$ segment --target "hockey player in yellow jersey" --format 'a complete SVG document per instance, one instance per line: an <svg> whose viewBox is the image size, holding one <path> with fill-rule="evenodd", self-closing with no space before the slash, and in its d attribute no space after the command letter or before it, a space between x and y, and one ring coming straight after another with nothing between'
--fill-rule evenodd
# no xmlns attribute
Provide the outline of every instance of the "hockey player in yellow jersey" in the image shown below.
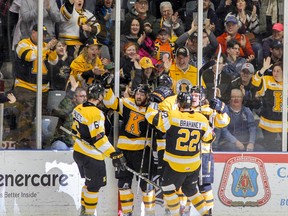
<svg viewBox="0 0 288 216"><path fill-rule="evenodd" d="M95 213L98 201L98 197L100 188L106 185L106 178L105 157L110 157L113 161L113 165L118 168L125 169L125 159L122 152L116 152L114 148L110 143L105 133L104 124L105 118L101 110L96 107L103 100L104 92L104 88L99 84L93 84L88 87L87 94L87 101L77 106L72 112L73 120L72 130L75 139L73 157L78 166L81 177L85 179L85 184L82 188L81 199L81 211L80 216L91 216Z"/></svg>
<svg viewBox="0 0 288 216"><path fill-rule="evenodd" d="M143 154L144 149L151 145L151 139L150 128L146 119L145 120L146 106L150 92L150 86L141 84L134 90L134 98L120 98L116 97L110 88L106 93L103 101L105 106L118 112L123 118L123 123L119 131L119 137L117 145L117 148L122 151L127 161L127 166L136 171L137 172L148 173L149 152L148 148ZM120 201L123 215L127 216L131 216L133 211L133 203L134 195L131 188L133 176L130 172L121 170L120 172L116 172L116 177L118 180L118 186L120 197ZM140 182L140 187L142 191L142 196L145 208L145 215L154 216L155 214L155 193L154 189L147 190L147 183L143 181ZM141 167L142 163L141 162L144 154L144 161L142 169Z"/></svg>
<svg viewBox="0 0 288 216"><path fill-rule="evenodd" d="M179 198L176 192L181 187L183 192L196 208L201 215L207 215L208 211L205 200L199 192L197 188L197 183L201 164L200 149L201 142L210 143L213 141L213 134L209 122L205 116L198 112L191 111L192 101L193 101L192 96L189 92L182 92L177 95L178 110L171 110L167 112L162 112L158 110L156 103L151 103L149 106L145 116L148 122L156 126L156 128L166 133L166 146L163 159L167 162L164 168L162 186L164 197L172 216L176 216L180 215L180 207Z"/></svg>
<svg viewBox="0 0 288 216"><path fill-rule="evenodd" d="M230 118L226 112L225 113L226 108L225 104L218 99L211 99L209 103L206 99L206 89L200 86L193 86L190 91L193 99L192 104L192 110L202 113L209 121L210 125L214 128L218 129L226 127L230 122ZM201 148L202 158L202 176L200 175L202 179L198 181L198 185L200 193L202 194L206 202L207 206L209 210L209 215L212 215L212 210L214 206L214 199L212 189L212 184L214 180L214 158L211 144L202 142ZM184 211L190 209L188 205L186 205L186 209ZM217 131L216 134L217 137Z"/></svg>

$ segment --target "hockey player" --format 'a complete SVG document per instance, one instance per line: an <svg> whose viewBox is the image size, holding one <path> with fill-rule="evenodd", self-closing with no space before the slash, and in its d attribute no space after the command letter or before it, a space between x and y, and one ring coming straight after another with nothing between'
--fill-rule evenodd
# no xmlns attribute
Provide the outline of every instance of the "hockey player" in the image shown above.
<svg viewBox="0 0 288 216"><path fill-rule="evenodd" d="M104 88L99 84L93 84L88 87L87 94L87 101L77 106L72 112L73 118L72 132L75 134L74 139L75 139L73 157L78 166L81 177L85 179L85 184L82 189L81 198L81 212L80 216L87 216L94 215L98 201L98 196L100 188L106 185L106 179L105 156L112 158L114 166L125 170L125 159L122 154L124 153L116 152L114 148L110 143L104 132L104 124L105 118L101 111L96 106L103 100Z"/></svg>
<svg viewBox="0 0 288 216"><path fill-rule="evenodd" d="M200 168L201 161L200 156L200 145L202 141L208 144L213 141L213 137L212 130L207 119L203 115L198 112L191 111L192 101L193 101L192 96L189 92L182 92L177 95L177 100L178 110L171 110L167 112L162 112L156 109L158 104L152 102L149 106L145 116L148 121L163 132L166 132L166 146L163 159L166 161L163 173L163 179L162 186L164 197L172 216L176 216L180 215L180 207L179 198L176 192L181 187L183 192L196 208L201 215L207 215L208 211L205 200L199 192L197 188L197 184Z"/></svg>
<svg viewBox="0 0 288 216"><path fill-rule="evenodd" d="M209 105L206 99L205 88L197 86L193 86L191 89L191 94L193 99L192 104L192 110L202 113L209 121L210 125L214 128L224 128L230 123L230 119L228 115L225 111L225 104L216 98L210 100ZM198 184L199 190L203 196L206 202L207 206L209 210L209 215L212 215L212 211L214 204L214 199L212 191L212 184L214 180L214 159L211 147L212 147L210 143L207 144L203 142L201 146L202 147L201 151L202 155L202 178L199 182L202 184ZM190 207L188 206L189 202L188 202L184 211L190 211Z"/></svg>
<svg viewBox="0 0 288 216"><path fill-rule="evenodd" d="M149 152L146 148L151 145L151 138L150 133L146 134L149 129L148 124L145 118L146 106L149 99L150 89L148 85L140 84L135 90L134 98L119 98L115 96L111 88L106 93L103 101L105 106L118 112L123 117L123 123L119 131L119 137L117 145L117 148L122 151L127 161L127 166L128 166L137 172L147 173L148 170ZM121 170L115 174L118 181L118 187L120 196L120 200L123 216L131 216L133 211L133 202L134 196L131 189L133 176L130 172ZM141 180L140 185L142 192L145 209L145 215L155 215L155 193L154 189L147 190L147 183ZM145 149L144 156L144 161L142 165L143 150Z"/></svg>

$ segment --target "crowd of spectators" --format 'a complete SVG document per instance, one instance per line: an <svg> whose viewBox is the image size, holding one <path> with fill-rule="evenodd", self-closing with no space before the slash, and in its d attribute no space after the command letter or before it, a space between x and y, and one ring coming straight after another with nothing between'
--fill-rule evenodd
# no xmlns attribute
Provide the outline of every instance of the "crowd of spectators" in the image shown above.
<svg viewBox="0 0 288 216"><path fill-rule="evenodd" d="M34 139L29 137L34 131L35 106L36 102L37 53L41 52L43 56L43 114L48 113L45 109L48 92L56 90L66 91L65 104L70 104L70 109L64 112L58 109L63 108L63 103L52 113L61 119L60 123L66 122L65 117L74 106L82 101L76 99L84 94L83 89L93 82L102 82L114 76L114 55L120 55L120 89L122 96L129 97L139 83L146 84L156 87L159 74L166 73L173 79L173 92L187 91L199 81L207 90L207 100L217 97L228 106L231 122L229 126L219 133L216 150L252 150L279 151L282 147L276 146L275 139L281 139L282 97L283 65L283 26L274 8L279 6L267 1L266 21L266 29L261 32L260 8L266 1L256 0L203 0L203 64L211 64L201 75L197 74L198 12L197 1L137 0L132 5L129 0L121 2L125 12L122 18L120 41L115 41L115 0L44 0L43 16L44 20L43 33L43 51L37 50L37 12L38 0L0 0L1 24L0 38L1 36L0 69L4 61L12 61L13 87L12 91L17 99L15 117L18 127L3 137L7 140L17 138L16 142L22 142L24 138L30 143ZM115 43L120 43L121 53L114 53ZM222 54L217 63L218 46L221 46ZM229 140L225 144L223 140Z"/></svg>

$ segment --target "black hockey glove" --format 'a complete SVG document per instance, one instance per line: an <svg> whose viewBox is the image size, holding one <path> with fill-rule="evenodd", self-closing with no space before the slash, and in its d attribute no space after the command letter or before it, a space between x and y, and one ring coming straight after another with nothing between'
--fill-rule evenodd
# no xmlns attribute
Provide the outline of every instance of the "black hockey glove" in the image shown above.
<svg viewBox="0 0 288 216"><path fill-rule="evenodd" d="M219 113L224 113L225 103L224 103L220 100L216 98L212 98L209 103L210 108L215 110Z"/></svg>
<svg viewBox="0 0 288 216"><path fill-rule="evenodd" d="M115 152L114 152L110 154L110 158L112 159L113 166L117 168L119 168L123 171L126 170L126 160L122 152L118 151L117 151Z"/></svg>
<svg viewBox="0 0 288 216"><path fill-rule="evenodd" d="M107 72L103 74L102 73L101 78L102 82L101 82L105 89L107 89L111 88L111 84L113 80L114 77L113 74L112 74L108 72Z"/></svg>
<svg viewBox="0 0 288 216"><path fill-rule="evenodd" d="M174 94L172 89L169 89L171 88L161 86L161 87L156 88L150 95L150 101L153 102L160 103L165 99L168 97L173 95Z"/></svg>

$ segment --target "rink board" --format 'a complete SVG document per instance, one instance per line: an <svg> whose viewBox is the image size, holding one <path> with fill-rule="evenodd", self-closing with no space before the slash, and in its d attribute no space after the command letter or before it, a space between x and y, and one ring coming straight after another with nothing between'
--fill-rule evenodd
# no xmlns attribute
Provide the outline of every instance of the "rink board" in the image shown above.
<svg viewBox="0 0 288 216"><path fill-rule="evenodd" d="M20 216L45 215L49 216L56 215L74 216L79 215L81 186L83 185L83 180L79 176L77 166L73 160L71 151L6 151L0 151L0 216ZM263 154L237 154L215 153L215 181L213 185L215 200L215 205L214 216L236 215L263 216L271 216L275 215L282 216L288 215L288 154L271 154L267 153ZM107 167L107 186L102 189L100 193L100 198L98 206L98 216L116 216L118 207L117 190L117 183L114 177L114 173L110 158L106 161ZM135 198L138 202L135 206L135 212L134 216L141 215L140 199ZM161 215L163 210L157 205L157 215Z"/></svg>

